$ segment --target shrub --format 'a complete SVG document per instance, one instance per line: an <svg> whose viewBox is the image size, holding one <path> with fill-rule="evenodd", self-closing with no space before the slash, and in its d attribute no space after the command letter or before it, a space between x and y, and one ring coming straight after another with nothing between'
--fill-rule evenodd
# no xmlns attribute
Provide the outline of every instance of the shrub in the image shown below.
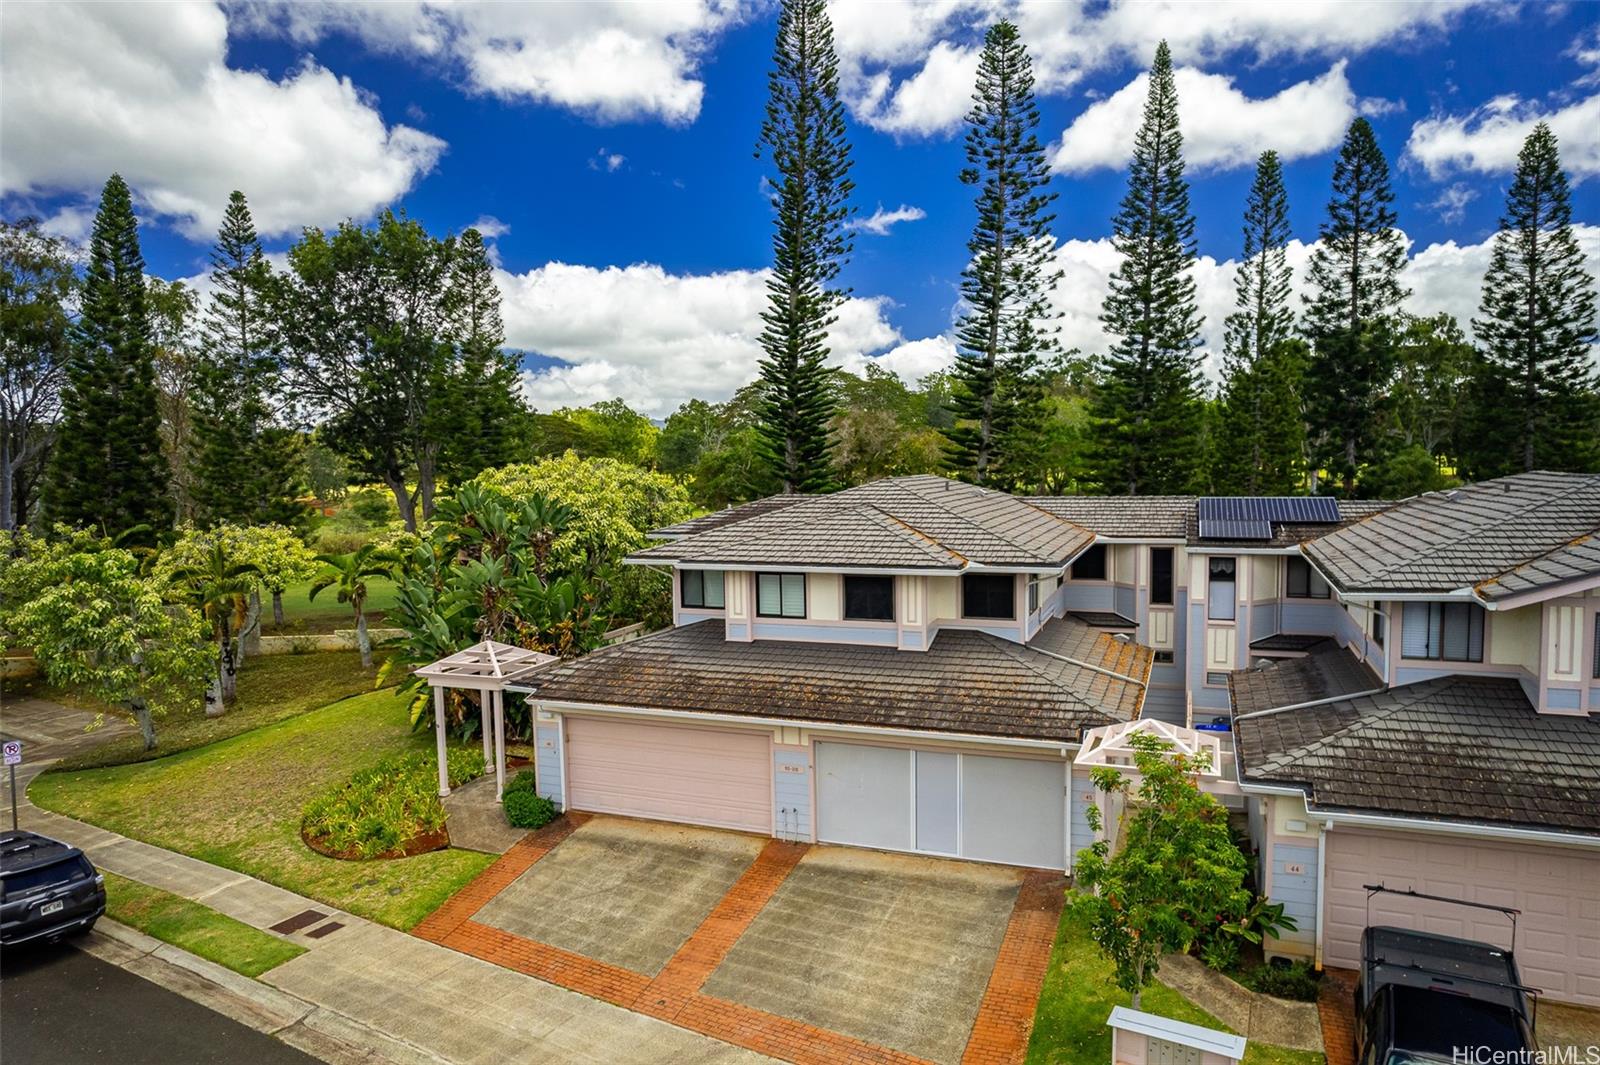
<svg viewBox="0 0 1600 1065"><path fill-rule="evenodd" d="M1238 965L1240 950L1239 939L1225 935L1216 935L1205 941L1200 948L1199 955L1202 962L1210 969L1221 972L1230 970Z"/></svg>
<svg viewBox="0 0 1600 1065"><path fill-rule="evenodd" d="M1291 963L1272 962L1256 967L1243 974L1242 981L1246 986L1258 992L1283 998L1309 1002L1318 1000L1319 976L1306 961L1298 961Z"/></svg>
<svg viewBox="0 0 1600 1065"><path fill-rule="evenodd" d="M432 751L418 751L388 758L352 776L344 785L309 802L303 813L302 829L306 836L331 851L363 859L402 850L413 838L442 830L446 816L437 794L437 761ZM481 750L474 748L452 748L447 751L447 771L452 788L483 774L486 765Z"/></svg>
<svg viewBox="0 0 1600 1065"><path fill-rule="evenodd" d="M534 829L541 828L556 817L557 811L553 802L535 793L535 774L528 770L523 770L507 783L502 794L503 809L508 822L512 827Z"/></svg>

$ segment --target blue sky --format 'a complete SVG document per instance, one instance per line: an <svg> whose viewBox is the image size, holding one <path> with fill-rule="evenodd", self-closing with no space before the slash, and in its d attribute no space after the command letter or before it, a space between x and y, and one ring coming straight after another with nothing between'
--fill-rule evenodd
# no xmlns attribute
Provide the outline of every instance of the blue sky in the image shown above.
<svg viewBox="0 0 1600 1065"><path fill-rule="evenodd" d="M168 278L202 273L209 234L231 187L244 188L277 251L304 225L328 225L394 205L441 233L487 219L499 259L510 342L528 351L529 395L542 407L620 395L659 418L691 394L719 400L753 374L761 276L771 240L761 161L753 157L773 31L772 9L715 3L432 7L191 3L183 5L9 6L4 14L0 170L6 216L37 212L60 232L81 237L98 183L119 168L139 198L149 268ZM1197 277L1212 340L1226 312L1251 159L1266 146L1284 151L1294 235L1314 241L1339 136L1356 113L1370 116L1393 167L1401 227L1412 240L1414 308L1469 316L1518 143L1536 118L1550 119L1561 138L1585 245L1600 258L1600 5L1581 4L1020 5L1013 0L950 0L925 4L835 4L860 212L910 216L859 237L844 279L855 292L835 334L836 357L855 369L872 357L912 378L947 361L955 287L972 218L971 193L955 179L962 162L960 127L981 29L1002 14L1017 18L1040 67L1042 138L1055 158L1064 341L1092 351L1103 342L1095 318L1112 259L1105 243L1144 86L1138 80L1159 34L1173 40L1202 258Z"/></svg>

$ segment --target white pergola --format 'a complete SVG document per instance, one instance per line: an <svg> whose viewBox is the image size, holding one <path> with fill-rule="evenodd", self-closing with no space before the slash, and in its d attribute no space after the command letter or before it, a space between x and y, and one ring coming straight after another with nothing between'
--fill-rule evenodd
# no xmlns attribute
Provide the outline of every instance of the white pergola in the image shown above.
<svg viewBox="0 0 1600 1065"><path fill-rule="evenodd" d="M505 736L504 691L507 686L519 682L561 660L555 656L490 640L486 640L415 670L416 674L427 679L432 689L435 717L440 797L450 794L446 753L445 690L453 688L479 691L484 754L486 761L494 765L496 777L496 802L503 798L505 770Z"/></svg>
<svg viewBox="0 0 1600 1065"><path fill-rule="evenodd" d="M1206 750L1210 755L1209 767L1201 775L1203 781L1222 777L1224 752L1220 734L1185 727L1150 718L1140 719L1091 729L1085 733L1081 747L1074 759L1074 765L1087 767L1108 766L1133 771L1135 766L1133 737L1140 734L1151 735L1167 743L1175 753L1192 756Z"/></svg>

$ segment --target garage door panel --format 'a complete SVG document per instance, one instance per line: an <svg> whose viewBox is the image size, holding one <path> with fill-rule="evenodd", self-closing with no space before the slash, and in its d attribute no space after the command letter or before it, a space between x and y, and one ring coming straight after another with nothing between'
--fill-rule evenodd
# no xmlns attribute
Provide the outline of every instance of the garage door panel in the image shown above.
<svg viewBox="0 0 1600 1065"><path fill-rule="evenodd" d="M771 831L771 742L769 734L601 719L569 718L567 725L566 754L570 802L575 809L762 832Z"/></svg>
<svg viewBox="0 0 1600 1065"><path fill-rule="evenodd" d="M911 752L905 749L819 742L816 747L818 827L818 841L900 850L912 849L911 801L912 771Z"/></svg>
<svg viewBox="0 0 1600 1065"><path fill-rule="evenodd" d="M964 856L1003 863L1060 868L1064 866L1064 821L1065 767L1062 762L967 755L962 758L962 830Z"/></svg>
<svg viewBox="0 0 1600 1065"><path fill-rule="evenodd" d="M1600 912L1600 878L1591 873L1597 862L1594 852L1489 841L1449 841L1392 833L1333 831L1327 836L1324 959L1330 965L1351 968L1359 965L1360 936L1370 917L1362 884L1372 883L1522 910L1513 945L1510 922L1493 913L1429 901L1378 895L1371 900L1370 923L1414 928L1514 947L1524 981L1555 999L1600 1006L1600 935L1579 934L1578 929L1594 929Z"/></svg>

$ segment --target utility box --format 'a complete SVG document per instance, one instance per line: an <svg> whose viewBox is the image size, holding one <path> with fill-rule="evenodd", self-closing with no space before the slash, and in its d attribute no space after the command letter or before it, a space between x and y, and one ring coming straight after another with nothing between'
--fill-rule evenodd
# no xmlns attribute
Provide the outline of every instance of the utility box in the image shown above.
<svg viewBox="0 0 1600 1065"><path fill-rule="evenodd" d="M1245 1053L1247 1040L1243 1037L1129 1008L1118 1006L1110 1014L1107 1025L1113 1029L1112 1058L1114 1065L1238 1065Z"/></svg>

